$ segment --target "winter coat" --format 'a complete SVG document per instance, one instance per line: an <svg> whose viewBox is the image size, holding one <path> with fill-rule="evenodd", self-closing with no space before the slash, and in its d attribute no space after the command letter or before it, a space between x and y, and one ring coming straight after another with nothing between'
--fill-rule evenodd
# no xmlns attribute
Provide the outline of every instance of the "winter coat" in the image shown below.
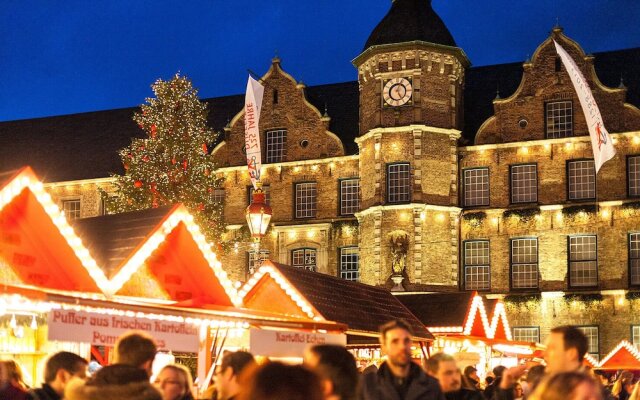
<svg viewBox="0 0 640 400"><path fill-rule="evenodd" d="M65 389L65 400L137 400L162 400L162 396L159 391L152 386L149 382L132 382L124 384L115 384L95 385L78 378L74 378Z"/></svg>
<svg viewBox="0 0 640 400"><path fill-rule="evenodd" d="M28 391L28 395L30 400L61 400L61 397L55 391L51 386L45 383L42 388L32 389Z"/></svg>
<svg viewBox="0 0 640 400"><path fill-rule="evenodd" d="M418 365L411 363L408 378L408 385L405 398L402 398L396 389L393 383L393 376L385 361L376 373L369 373L362 376L360 395L360 400L445 400L439 384L436 379L425 374Z"/></svg>

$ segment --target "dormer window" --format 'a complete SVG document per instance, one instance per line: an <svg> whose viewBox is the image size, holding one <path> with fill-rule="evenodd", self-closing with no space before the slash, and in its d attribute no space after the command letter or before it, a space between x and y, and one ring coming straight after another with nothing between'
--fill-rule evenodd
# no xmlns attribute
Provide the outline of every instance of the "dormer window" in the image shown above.
<svg viewBox="0 0 640 400"><path fill-rule="evenodd" d="M286 158L286 144L287 130L280 130L266 131L266 163L276 163L283 162Z"/></svg>

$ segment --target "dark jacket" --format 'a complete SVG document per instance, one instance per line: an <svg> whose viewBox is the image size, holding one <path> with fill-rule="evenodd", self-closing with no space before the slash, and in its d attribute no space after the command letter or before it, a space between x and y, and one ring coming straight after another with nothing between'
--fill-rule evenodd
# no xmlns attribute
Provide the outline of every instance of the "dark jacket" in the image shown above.
<svg viewBox="0 0 640 400"><path fill-rule="evenodd" d="M61 400L61 396L56 393L52 387L44 382L42 388L32 389L28 391L28 398L31 400Z"/></svg>
<svg viewBox="0 0 640 400"><path fill-rule="evenodd" d="M394 383L394 378L386 362L383 362L376 373L369 373L362 376L360 395L360 400L445 400L438 381L434 378L426 375L418 365L411 363L409 374L400 390L404 392L404 397L400 394Z"/></svg>
<svg viewBox="0 0 640 400"><path fill-rule="evenodd" d="M472 390L461 388L459 391L453 392L445 393L446 400L484 400L484 396L480 391L476 390Z"/></svg>
<svg viewBox="0 0 640 400"><path fill-rule="evenodd" d="M105 367L96 372L93 377L86 382L80 379L74 379L69 383L65 389L65 400L113 400L117 399L128 400L162 400L162 394L150 384L146 371L131 366L120 364L114 364Z"/></svg>

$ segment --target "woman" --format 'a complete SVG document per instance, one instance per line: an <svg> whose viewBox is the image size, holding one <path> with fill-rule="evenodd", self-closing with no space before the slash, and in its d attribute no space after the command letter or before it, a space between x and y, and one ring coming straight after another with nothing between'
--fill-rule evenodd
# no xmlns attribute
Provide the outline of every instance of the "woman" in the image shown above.
<svg viewBox="0 0 640 400"><path fill-rule="evenodd" d="M323 400L323 391L319 377L304 367L299 365L288 365L278 362L270 362L258 368L250 378L248 388L239 395L239 400Z"/></svg>
<svg viewBox="0 0 640 400"><path fill-rule="evenodd" d="M614 384L612 388L612 395L618 400L628 400L630 396L633 389L634 377L633 373L629 371L622 371L619 377Z"/></svg>
<svg viewBox="0 0 640 400"><path fill-rule="evenodd" d="M477 374L477 369L470 365L465 368L463 374L463 387L470 390L480 390L480 379Z"/></svg>
<svg viewBox="0 0 640 400"><path fill-rule="evenodd" d="M521 383L517 382L514 387L513 390L513 396L514 400L522 400L524 397L524 392Z"/></svg>
<svg viewBox="0 0 640 400"><path fill-rule="evenodd" d="M600 385L595 379L586 373L574 372L567 372L553 375L547 379L543 379L528 399L529 400L602 400L602 393Z"/></svg>
<svg viewBox="0 0 640 400"><path fill-rule="evenodd" d="M191 374L188 368L179 364L169 364L162 368L158 374L154 383L156 387L162 394L163 400L193 400L193 388Z"/></svg>

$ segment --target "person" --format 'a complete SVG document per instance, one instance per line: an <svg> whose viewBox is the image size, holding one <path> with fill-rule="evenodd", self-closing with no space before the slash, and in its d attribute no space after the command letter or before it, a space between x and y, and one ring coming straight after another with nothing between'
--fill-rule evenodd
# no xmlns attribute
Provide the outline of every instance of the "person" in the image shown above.
<svg viewBox="0 0 640 400"><path fill-rule="evenodd" d="M444 394L447 400L483 400L483 396L477 390L470 390L462 387L462 383L461 374L455 360L452 356L445 353L436 353L426 360L425 366L428 374L437 379Z"/></svg>
<svg viewBox="0 0 640 400"><path fill-rule="evenodd" d="M223 355L219 366L216 367L215 374L215 383L217 392L218 400L235 400L243 388L244 384L244 379L257 365L252 354L245 351L237 351L235 352L229 352Z"/></svg>
<svg viewBox="0 0 640 400"><path fill-rule="evenodd" d="M523 388L520 382L516 382L513 389L514 393L513 392L514 400L522 400L524 397L524 393Z"/></svg>
<svg viewBox="0 0 640 400"><path fill-rule="evenodd" d="M611 390L611 394L618 400L628 400L630 396L633 389L634 381L634 376L632 372L628 371L622 371L617 379L613 385Z"/></svg>
<svg viewBox="0 0 640 400"><path fill-rule="evenodd" d="M630 398L629 396L629 400L640 400L640 381L635 384L632 392Z"/></svg>
<svg viewBox="0 0 640 400"><path fill-rule="evenodd" d="M26 390L21 386L16 383L15 379L14 366L18 365L12 360L4 360L0 362L0 399L24 400L28 400L28 396Z"/></svg>
<svg viewBox="0 0 640 400"><path fill-rule="evenodd" d="M380 366L376 373L363 374L361 383L360 398L364 400L392 399L397 400L411 400L415 399L438 400L444 400L444 396L436 379L426 374L419 366L412 362L411 354L412 331L407 323L401 320L392 320L380 327L380 344L382 352L386 355L386 359Z"/></svg>
<svg viewBox="0 0 640 400"><path fill-rule="evenodd" d="M487 399L492 399L496 389L500 384L502 380L502 376L507 367L500 365L494 367L492 371L494 376L494 380L485 388L484 393L484 397Z"/></svg>
<svg viewBox="0 0 640 400"><path fill-rule="evenodd" d="M526 382L527 384L523 391L524 397L528 397L535 389L543 377L545 373L545 367L542 365L534 365L528 370L526 378Z"/></svg>
<svg viewBox="0 0 640 400"><path fill-rule="evenodd" d="M304 365L317 374L321 379L323 387L323 392L325 400L356 400L356 391L358 386L359 376L354 356L342 346L332 345L316 345L306 351L304 357Z"/></svg>
<svg viewBox="0 0 640 400"><path fill-rule="evenodd" d="M240 393L238 398L240 400L323 400L322 388L319 376L301 365L288 365L278 362L269 362L256 369L251 373L246 390Z"/></svg>
<svg viewBox="0 0 640 400"><path fill-rule="evenodd" d="M114 350L115 354L114 363L132 366L146 371L150 379L152 372L152 365L157 351L157 347L152 337L143 332L131 331L120 336L116 342Z"/></svg>
<svg viewBox="0 0 640 400"><path fill-rule="evenodd" d="M194 400L193 393L193 382L191 374L188 368L180 364L168 364L159 371L154 382L155 387L161 392L163 400Z"/></svg>
<svg viewBox="0 0 640 400"><path fill-rule="evenodd" d="M85 380L87 376L88 361L76 354L71 352L62 351L51 356L46 362L44 370L44 382L41 388L33 389L28 392L28 398L32 400L58 400L62 399L65 388L74 376Z"/></svg>
<svg viewBox="0 0 640 400"><path fill-rule="evenodd" d="M585 372L572 371L570 372L560 372L548 377L542 381L527 400L602 400L602 390L597 380Z"/></svg>
<svg viewBox="0 0 640 400"><path fill-rule="evenodd" d="M463 374L463 387L464 387L470 390L480 390L480 379L477 374L477 370L474 366L470 365L465 368Z"/></svg>

